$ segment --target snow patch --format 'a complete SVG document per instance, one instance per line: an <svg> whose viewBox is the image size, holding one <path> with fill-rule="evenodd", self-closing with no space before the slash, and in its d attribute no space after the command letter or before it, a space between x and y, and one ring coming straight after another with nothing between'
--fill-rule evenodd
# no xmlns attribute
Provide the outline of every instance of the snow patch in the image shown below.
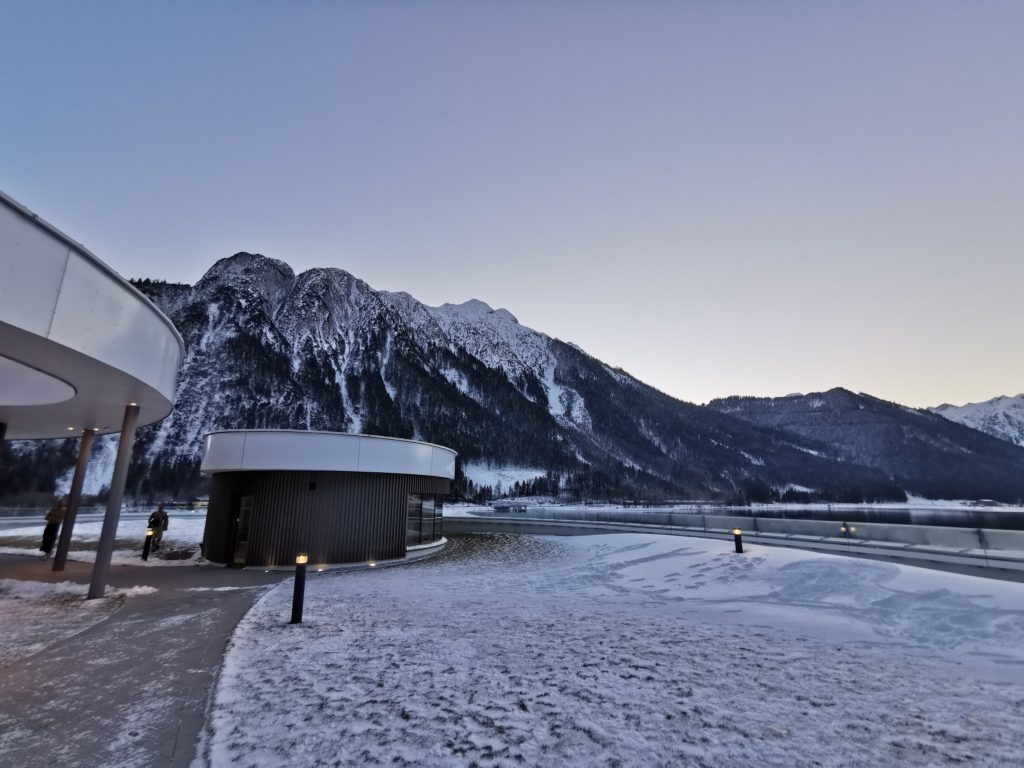
<svg viewBox="0 0 1024 768"><path fill-rule="evenodd" d="M756 466L764 466L765 463L763 459L752 455L745 451L740 450L740 452L748 462Z"/></svg>
<svg viewBox="0 0 1024 768"><path fill-rule="evenodd" d="M87 466L86 475L83 485L82 494L94 496L99 494L109 487L113 472L119 441L119 436L115 434L97 437L94 441ZM74 465L57 478L55 485L55 490L58 495L69 495L74 473Z"/></svg>
<svg viewBox="0 0 1024 768"><path fill-rule="evenodd" d="M469 394L470 389L467 377L460 371L454 368L439 368L438 373L451 383L463 394Z"/></svg>
<svg viewBox="0 0 1024 768"><path fill-rule="evenodd" d="M540 468L509 466L496 466L485 464L467 463L463 465L463 473L478 487L489 486L493 489L500 483L504 490L508 490L514 483L531 481L537 478L546 476L547 470Z"/></svg>

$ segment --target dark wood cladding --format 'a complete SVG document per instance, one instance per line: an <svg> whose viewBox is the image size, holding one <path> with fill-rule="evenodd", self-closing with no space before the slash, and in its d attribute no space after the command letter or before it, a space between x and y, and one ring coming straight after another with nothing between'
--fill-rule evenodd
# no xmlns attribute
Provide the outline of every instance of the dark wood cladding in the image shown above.
<svg viewBox="0 0 1024 768"><path fill-rule="evenodd" d="M293 565L296 553L308 552L310 565L396 559L406 556L406 516L408 494L448 495L451 481L443 478L399 474L331 472L273 471L217 473L213 476L204 539L204 556L212 562L231 563L234 557L235 523L241 499L251 495L253 507L245 565L255 567Z"/></svg>

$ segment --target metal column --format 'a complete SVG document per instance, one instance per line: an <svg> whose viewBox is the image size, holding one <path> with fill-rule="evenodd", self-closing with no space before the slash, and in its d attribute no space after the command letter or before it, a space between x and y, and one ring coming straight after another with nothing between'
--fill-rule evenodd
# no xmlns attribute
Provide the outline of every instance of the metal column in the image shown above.
<svg viewBox="0 0 1024 768"><path fill-rule="evenodd" d="M52 570L57 571L64 571L77 513L80 503L82 490L95 433L87 429L82 432L78 456L69 493L68 504L57 547Z"/></svg>
<svg viewBox="0 0 1024 768"><path fill-rule="evenodd" d="M124 417L105 515L87 599L100 598L104 596L107 577L119 520L121 507L137 424L139 419L139 406L130 403L125 409Z"/></svg>

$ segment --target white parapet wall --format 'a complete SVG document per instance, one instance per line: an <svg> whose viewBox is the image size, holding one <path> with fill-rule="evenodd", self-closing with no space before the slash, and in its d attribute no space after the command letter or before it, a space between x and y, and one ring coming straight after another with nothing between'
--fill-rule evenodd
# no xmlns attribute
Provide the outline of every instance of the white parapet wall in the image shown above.
<svg viewBox="0 0 1024 768"><path fill-rule="evenodd" d="M426 476L448 479L454 479L456 452L449 448L424 442L368 435L294 430L226 430L207 434L201 471L208 474L244 471L307 471L385 473Z"/></svg>

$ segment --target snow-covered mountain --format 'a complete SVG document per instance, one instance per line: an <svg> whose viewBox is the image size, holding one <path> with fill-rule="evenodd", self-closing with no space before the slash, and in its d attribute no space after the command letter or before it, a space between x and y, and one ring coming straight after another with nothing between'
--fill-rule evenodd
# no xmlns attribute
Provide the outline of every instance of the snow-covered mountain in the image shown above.
<svg viewBox="0 0 1024 768"><path fill-rule="evenodd" d="M933 498L990 498L1006 501L1024 500L1024 450L923 409L915 409L839 388L824 392L775 398L734 397L711 401L710 407L756 424L817 442L831 455L859 465L876 468L910 493Z"/></svg>
<svg viewBox="0 0 1024 768"><path fill-rule="evenodd" d="M145 280L135 282L173 321L187 343L173 413L161 423L139 431L128 492L137 496L164 495L183 497L203 489L198 471L204 432L227 428L286 428L347 431L421 439L452 447L459 453L455 493L472 497L479 485L516 482L541 495L561 492L584 498L646 498L882 500L905 498L904 491L928 494L929 476L912 460L898 476L865 453L854 456L822 432L793 430L752 417L748 406L704 407L681 402L596 359L577 347L521 325L511 313L476 300L430 308L406 293L378 291L342 269L312 269L296 275L285 262L241 252L218 262L193 286ZM0 491L45 489L39 458L46 456L54 475L67 470L74 455L70 447L32 448L4 446L5 462L0 468ZM993 450L991 445L959 445L976 432L951 424L941 438L953 446L946 471L971 476ZM892 430L909 428L910 412L894 406ZM1014 456L999 458L1024 469L1024 449L1006 447ZM105 437L94 451L96 468L110 457ZM921 451L927 441L904 443L903 451ZM33 483L23 482L31 460L36 468ZM108 474L95 471L89 490Z"/></svg>
<svg viewBox="0 0 1024 768"><path fill-rule="evenodd" d="M1019 446L1024 446L1024 393L1016 396L999 396L980 403L970 403L960 406L945 404L929 409L933 412L952 420L976 429Z"/></svg>
<svg viewBox="0 0 1024 768"><path fill-rule="evenodd" d="M584 496L630 495L732 497L754 482L782 488L791 482L830 494L842 488L870 486L885 497L900 496L900 489L871 470L837 463L727 416L676 400L591 357L578 348L521 325L511 313L476 300L430 308L406 293L378 291L341 269L312 269L296 276L287 264L258 255L241 253L216 263L194 287L143 280L137 284L173 319L188 344L173 412L164 422L140 434L137 456L138 493L158 490L178 492L196 478L203 433L218 428L281 427L351 431L422 439L454 447L460 454L460 491L474 492L467 480L534 475Z"/></svg>

